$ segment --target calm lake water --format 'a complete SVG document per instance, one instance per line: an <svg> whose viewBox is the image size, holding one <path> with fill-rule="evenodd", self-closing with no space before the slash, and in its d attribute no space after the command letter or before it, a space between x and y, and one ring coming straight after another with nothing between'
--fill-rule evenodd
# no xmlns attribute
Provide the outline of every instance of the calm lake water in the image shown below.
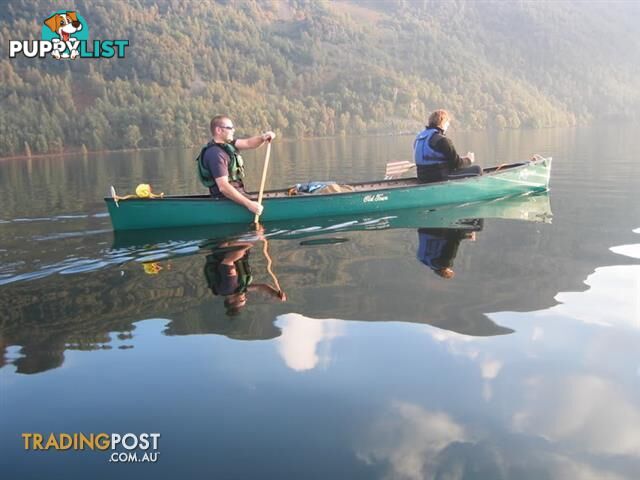
<svg viewBox="0 0 640 480"><path fill-rule="evenodd" d="M430 212L417 211L367 218L320 221L277 229L266 226L267 247L250 232L209 231L168 234L160 238L114 238L102 198L112 183L124 195L142 181L169 195L202 191L194 175L193 149L0 161L0 470L5 478L258 478L637 479L640 471L640 165L637 156L637 127L504 132L451 132L460 151L473 150L483 166L527 159L534 153L554 157L550 194ZM327 139L273 144L269 189L312 180L359 181L382 177L386 162L410 158L412 137ZM79 433L160 433L157 461L144 463L110 462L112 450L26 451L22 433ZM246 254L253 281L243 308L226 307L219 262L230 252ZM441 278L426 262L420 239L452 246L454 279ZM250 189L257 188L263 160L263 150L246 155ZM275 285L267 260L287 299L283 302L266 285Z"/></svg>

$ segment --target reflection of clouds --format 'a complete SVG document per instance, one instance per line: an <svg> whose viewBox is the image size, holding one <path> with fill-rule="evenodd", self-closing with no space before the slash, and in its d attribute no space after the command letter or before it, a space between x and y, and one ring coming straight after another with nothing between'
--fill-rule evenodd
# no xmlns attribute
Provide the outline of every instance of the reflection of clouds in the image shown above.
<svg viewBox="0 0 640 480"><path fill-rule="evenodd" d="M598 268L583 282L591 288L583 292L559 292L555 298L560 304L539 312L540 316L559 314L591 324L595 324L610 327L614 326L640 329L640 265L618 265ZM610 247L611 251L634 258L640 258L640 244ZM634 233L640 233L640 229L635 229ZM494 320L494 315L488 315Z"/></svg>
<svg viewBox="0 0 640 480"><path fill-rule="evenodd" d="M365 446L357 453L358 457L369 465L383 463L387 465L389 470L386 474L386 478L403 479L415 479L430 478L432 473L435 469L437 456L451 443L464 440L466 436L464 429L444 413L427 411L419 406L402 402L394 402L391 407L391 411L373 425L369 437L369 444Z"/></svg>
<svg viewBox="0 0 640 480"><path fill-rule="evenodd" d="M436 341L445 345L450 352L459 355L465 356L471 359L476 359L480 352L480 348L475 345L482 339L479 337L475 337L458 333L457 332L441 330L435 330L432 328L426 328L424 331Z"/></svg>
<svg viewBox="0 0 640 480"><path fill-rule="evenodd" d="M543 339L544 337L544 330L542 327L536 326L536 328L535 326L531 335L531 340L534 341L539 341Z"/></svg>
<svg viewBox="0 0 640 480"><path fill-rule="evenodd" d="M598 267L584 282L590 288L583 292L561 292L555 297L559 304L547 309L533 312L502 312L487 315L498 324L518 325L518 332L507 346L498 339L480 339L443 331L428 331L429 335L454 355L467 359L483 380L479 394L487 404L499 407L506 417L506 442L495 444L492 433L487 440L474 424L462 424L457 427L473 441L460 439L443 448L438 454L428 453L422 464L427 478L440 477L443 472L455 479L479 470L472 469L489 465L495 470L481 478L524 478L539 478L604 479L639 478L636 474L640 469L640 414L635 387L640 370L638 366L638 340L640 333L640 264ZM417 474L412 476L395 466L404 453L393 450L394 436L387 433L389 447L387 453L378 445L361 458L384 461L394 468L389 478L421 478ZM610 248L614 252L640 259L640 245L624 245ZM523 359L539 363L535 374L519 375ZM408 447L406 456L416 456L415 450ZM566 360L559 364L554 361L560 357ZM443 441L450 440L445 434Z"/></svg>
<svg viewBox="0 0 640 480"><path fill-rule="evenodd" d="M609 248L611 251L615 253L637 259L640 259L640 244L634 244L630 245L623 245Z"/></svg>
<svg viewBox="0 0 640 480"><path fill-rule="evenodd" d="M599 267L584 281L590 288L583 292L561 292L556 297L560 304L545 310L523 314L513 313L490 314L503 322L507 315L510 322L517 322L521 316L540 321L551 320L544 328L544 342L534 341L542 337L539 326L532 326L533 334L529 347L530 351L541 350L541 356L550 348L562 349L567 352L572 352L580 370L601 372L598 376L572 373L530 377L522 382L525 399L521 406L512 416L512 425L518 431L542 436L553 442L561 443L579 451L603 455L617 454L640 458L640 411L623 388L624 384L619 378L606 376L608 372L624 376L629 369L630 360L637 359L637 335L629 335L629 328L640 329L640 265L622 266ZM559 318L587 323L591 328L578 329L565 321L558 323Z"/></svg>
<svg viewBox="0 0 640 480"><path fill-rule="evenodd" d="M640 328L640 264L630 266L613 266L597 268L593 274L589 275L584 282L592 288L584 292L561 292L554 298L562 303L546 310L550 313L559 313L587 323L597 324L605 326L619 326L623 327Z"/></svg>
<svg viewBox="0 0 640 480"><path fill-rule="evenodd" d="M498 375L503 365L501 361L494 359L485 359L480 365L481 376L485 381L483 385L483 389L482 396L485 401L490 401L493 397L493 389L491 383Z"/></svg>
<svg viewBox="0 0 640 480"><path fill-rule="evenodd" d="M556 452L567 452L566 457L558 458L553 463L565 478L616 478L575 461L578 451L581 458L606 458L612 455L623 456L638 469L640 458L640 411L635 398L626 387L637 367L637 343L640 326L640 265L598 267L584 282L591 288L583 292L561 292L555 298L561 303L545 310L524 313L506 312L490 314L491 319L502 324L519 324L521 348L514 350L489 350L479 341L470 342L454 335L440 336L439 341L445 342L452 353L466 357L478 367L485 381L481 394L488 403L498 392L503 395L511 392L524 397L511 399L510 425L513 431L528 437L543 437ZM502 364L513 364L523 356L542 359L559 354L571 359L568 363L569 371L543 371L540 375L510 378L511 374L502 372ZM501 383L492 382L493 374L504 376Z"/></svg>
<svg viewBox="0 0 640 480"><path fill-rule="evenodd" d="M599 454L610 454L640 456L640 410L630 402L616 384L606 379L587 375L569 376L533 377L524 382L524 402L512 417L513 428L517 431L542 436L551 441L569 445L573 449Z"/></svg>
<svg viewBox="0 0 640 480"><path fill-rule="evenodd" d="M343 326L341 320L329 319L316 319L293 313L277 316L277 324L282 330L282 334L278 339L279 351L287 366L292 369L298 371L310 370L316 367L320 359L317 351L320 343L329 341L343 334Z"/></svg>
<svg viewBox="0 0 640 480"><path fill-rule="evenodd" d="M473 337L454 332L429 329L427 332L433 339L445 345L450 352L455 355L466 357L478 364L481 376L484 381L482 396L487 402L493 397L493 390L491 387L491 381L497 378L503 366L503 362L495 358L482 349L482 342L487 340L485 338Z"/></svg>
<svg viewBox="0 0 640 480"><path fill-rule="evenodd" d="M515 478L530 480L545 478L581 480L621 480L628 477L623 474L608 472L587 459L576 460L573 456L573 452L565 453L543 441L532 441L522 434L509 435L502 441L495 442L478 431L471 433L471 429L460 424L446 413L429 411L418 405L396 401L365 431L366 438L356 451L357 457L368 465L382 470L384 479L444 479L459 480L467 478L483 478L498 480Z"/></svg>
<svg viewBox="0 0 640 480"><path fill-rule="evenodd" d="M487 379L495 379L502 367L502 362L495 360L491 360L489 359L482 362L480 367L481 369L482 378Z"/></svg>
<svg viewBox="0 0 640 480"><path fill-rule="evenodd" d="M547 467L542 469L549 472L550 478L578 480L623 480L629 478L625 475L619 475L615 473L600 470L590 465L579 463L569 458L557 455L550 454L540 459ZM531 468L539 468L532 461Z"/></svg>
<svg viewBox="0 0 640 480"><path fill-rule="evenodd" d="M584 282L591 288L583 292L561 292L555 297L559 304L541 311L525 313L496 313L489 316L495 321L517 322L522 319L546 322L543 331L540 325L529 325L533 332L528 347L529 352L539 351L541 357L551 349L561 350L574 358L577 365L573 371L566 374L554 373L529 377L521 382L524 399L511 418L511 424L517 432L541 436L560 447L595 455L623 455L637 462L640 458L640 410L625 388L625 380L637 359L637 331L640 327L640 265L617 265L597 268ZM635 245L610 248L617 253L629 254L638 251ZM587 324L582 328L571 323L572 319ZM599 374L586 375L583 371L593 371Z"/></svg>

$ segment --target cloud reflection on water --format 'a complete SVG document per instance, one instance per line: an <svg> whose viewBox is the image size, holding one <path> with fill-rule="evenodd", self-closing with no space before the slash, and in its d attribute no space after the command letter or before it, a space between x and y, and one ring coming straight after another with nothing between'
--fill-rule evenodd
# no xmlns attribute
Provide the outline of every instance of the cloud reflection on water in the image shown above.
<svg viewBox="0 0 640 480"><path fill-rule="evenodd" d="M497 323L510 325L517 330L509 345L500 343L502 339L482 339L430 328L424 329L432 339L445 346L449 354L463 358L477 369L477 375L482 381L479 394L490 410L497 412L498 423L492 427L504 430L503 436L495 437L478 418L457 417L455 410L437 413L417 404L393 400L385 414L376 418L357 450L358 458L383 470L386 479L452 478L568 478L584 480L633 478L640 467L640 413L637 383L637 365L629 365L629 358L639 358L637 348L640 332L640 265L616 265L597 268L584 282L590 288L583 292L561 292L555 297L559 304L547 309L531 312L500 312L487 315ZM616 253L638 258L638 244L610 248ZM561 357L564 361L559 365L555 360ZM532 370L531 361L538 365Z"/></svg>
<svg viewBox="0 0 640 480"><path fill-rule="evenodd" d="M356 448L356 455L361 461L380 470L380 478L406 480L439 479L459 480L469 478L477 478L497 480L517 478L521 480L547 478L581 480L620 480L629 477L615 471L611 471L591 459L577 457L570 451L564 452L543 440L533 439L517 433L509 435L502 441L495 439L483 432L464 425L447 413L431 411L413 403L394 401L385 412L368 427L363 443Z"/></svg>
<svg viewBox="0 0 640 480"><path fill-rule="evenodd" d="M541 436L554 443L564 444L568 449L599 455L623 455L640 457L640 409L631 400L623 388L615 382L592 375L577 374L571 375L531 376L523 379L521 387L524 399L512 415L512 426L515 431Z"/></svg>
<svg viewBox="0 0 640 480"><path fill-rule="evenodd" d="M358 458L370 465L380 463L387 465L388 470L383 478L414 479L432 478L430 474L436 470L438 457L443 450L452 443L465 441L467 437L465 429L445 413L429 411L415 404L396 401L391 404L388 412L373 424L367 436L367 442L357 453Z"/></svg>
<svg viewBox="0 0 640 480"><path fill-rule="evenodd" d="M281 328L282 332L281 336L277 339L279 352L288 367L296 371L314 370L321 360L327 363L330 361L330 344L332 340L344 334L344 328L343 321L334 319L314 319L295 313L289 313L277 317L277 326ZM324 347L321 357L318 350L323 343Z"/></svg>

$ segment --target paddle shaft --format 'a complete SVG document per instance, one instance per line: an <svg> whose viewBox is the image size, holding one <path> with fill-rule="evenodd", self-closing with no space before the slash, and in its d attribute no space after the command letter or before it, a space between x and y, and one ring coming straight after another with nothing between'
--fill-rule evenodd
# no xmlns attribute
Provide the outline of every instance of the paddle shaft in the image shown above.
<svg viewBox="0 0 640 480"><path fill-rule="evenodd" d="M271 141L269 140L268 142L265 159L263 169L261 182L259 191L258 200L258 204L262 206L262 202L268 167L270 155L271 147ZM260 214L256 214L254 219L254 223L258 223Z"/></svg>

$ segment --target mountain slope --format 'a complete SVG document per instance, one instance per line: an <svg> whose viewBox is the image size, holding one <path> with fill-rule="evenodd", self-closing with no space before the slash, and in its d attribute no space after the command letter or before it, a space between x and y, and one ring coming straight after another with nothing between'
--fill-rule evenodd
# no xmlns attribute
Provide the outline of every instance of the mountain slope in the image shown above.
<svg viewBox="0 0 640 480"><path fill-rule="evenodd" d="M433 108L448 108L462 128L535 128L638 119L640 84L636 69L640 62L640 34L633 23L640 12L640 6L632 2L609 3L587 2L421 1L381 0L324 2L297 0L201 2L194 0L139 0L131 2L77 1L68 5L86 18L93 39L130 39L125 59L8 59L8 51L0 61L0 145L3 155L24 153L27 144L33 152L59 151L64 148L122 148L197 144L206 141L208 120L216 113L228 112L246 133L270 127L289 137L415 131ZM8 39L39 39L43 19L50 14L50 1L16 0L2 14L1 33Z"/></svg>

